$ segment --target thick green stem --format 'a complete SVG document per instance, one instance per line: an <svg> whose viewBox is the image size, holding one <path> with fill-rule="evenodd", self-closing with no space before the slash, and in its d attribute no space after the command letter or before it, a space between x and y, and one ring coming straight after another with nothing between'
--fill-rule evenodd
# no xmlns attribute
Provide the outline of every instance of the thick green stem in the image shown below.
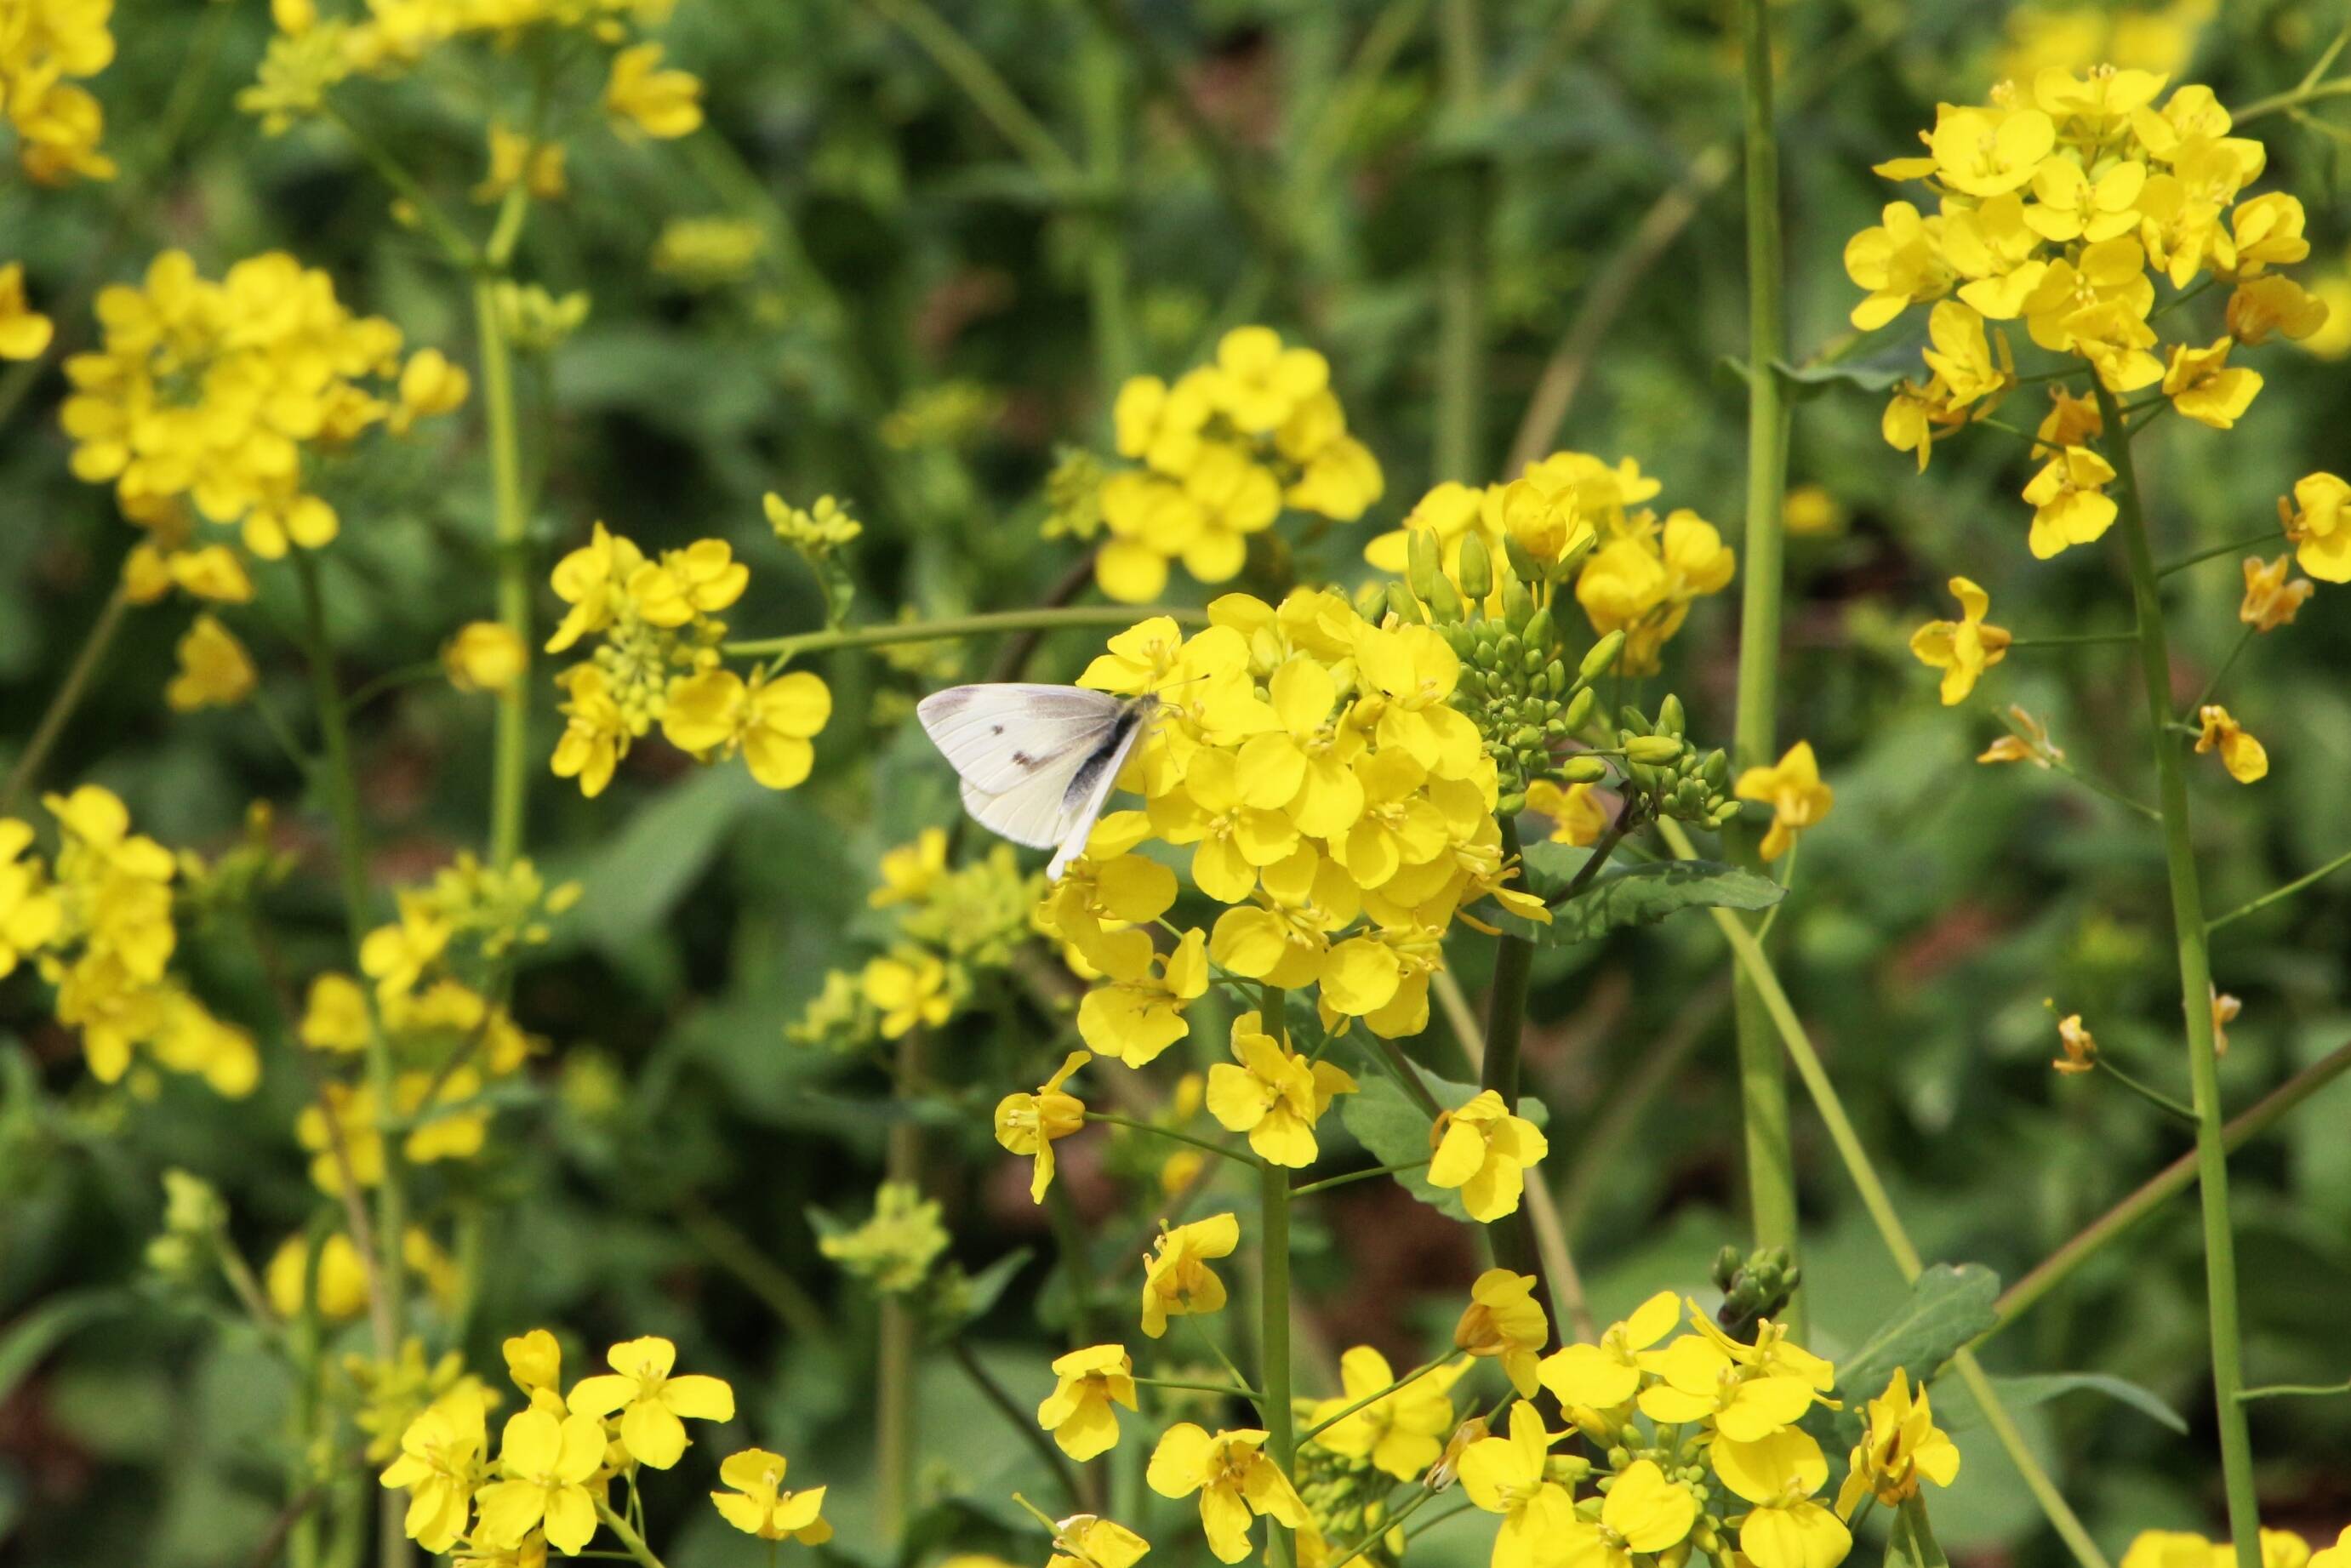
<svg viewBox="0 0 2351 1568"><path fill-rule="evenodd" d="M2159 583L2128 443L2110 435L2104 444L2116 473L2116 497L2137 612L2141 669L2158 778L2197 1135L2215 1397L2231 1531L2240 1568L2260 1568L2259 1521L2248 1421L2237 1396L2243 1385L2234 1239L2230 1217L2227 1156L2217 1063L2207 930L2179 743L2168 730L2173 716L2169 656ZM2108 431L2119 428L2115 397L2100 382L2093 388Z"/></svg>
<svg viewBox="0 0 2351 1568"><path fill-rule="evenodd" d="M1185 607L1094 605L996 612L911 623L890 623L723 643L721 652L731 657L771 657L780 661L819 653L904 644L1003 632L1112 627L1123 629L1150 618L1163 616L1192 627L1207 623L1205 611Z"/></svg>
<svg viewBox="0 0 2351 1568"><path fill-rule="evenodd" d="M1434 478L1475 484L1483 478L1483 444L1485 303L1483 273L1487 173L1481 159L1463 155L1445 175L1437 246L1438 309L1435 395ZM1483 46L1479 0L1442 0L1437 22L1445 113L1465 122L1480 110Z"/></svg>
<svg viewBox="0 0 2351 1568"><path fill-rule="evenodd" d="M1481 1088L1497 1093L1513 1113L1520 1098L1522 1036L1533 958L1532 944L1507 935L1498 939L1479 1080ZM1543 1301L1547 1315L1554 1314L1551 1293L1546 1286L1524 1205L1485 1227L1495 1265L1538 1279L1538 1298ZM1499 821L1505 864L1521 860L1521 850L1515 821L1505 817Z"/></svg>
<svg viewBox="0 0 2351 1568"><path fill-rule="evenodd" d="M1125 62L1115 43L1098 26L1089 26L1075 54L1076 89L1082 123L1087 173L1108 209L1087 219L1086 277L1101 398L1107 402L1136 369L1123 203L1114 203L1110 193L1123 191L1125 126Z"/></svg>
<svg viewBox="0 0 2351 1568"><path fill-rule="evenodd" d="M1289 1175L1286 1169L1268 1163L1260 1168L1260 1239L1259 1387L1263 1394L1260 1404L1269 1434L1268 1449L1283 1476L1294 1481L1296 1475L1296 1437L1292 1406L1290 1339L1291 1302ZM1268 986L1262 997L1262 1022L1280 1048L1288 1048L1283 991ZM1269 1518L1269 1558L1272 1568L1291 1568L1298 1559L1291 1530Z"/></svg>
<svg viewBox="0 0 2351 1568"><path fill-rule="evenodd" d="M131 605L126 591L119 581L33 731L0 788L0 814L13 813L33 785L111 646Z"/></svg>
<svg viewBox="0 0 2351 1568"><path fill-rule="evenodd" d="M317 558L298 548L291 552L305 613L305 642L324 755L324 786L334 823L339 872L349 942L354 964L371 925L365 825L359 797L346 707L336 681L327 612ZM405 1162L398 1138L384 1136L374 1225L381 1304L377 1316L376 1354L387 1366L398 1354L404 1325L405 1265L402 1248L406 1232ZM376 1117L389 1117L397 1103L395 1072L388 1040L379 1022L371 1016L364 1065ZM402 1510L395 1494L386 1491L379 1506L379 1556L385 1568L397 1568L412 1560L413 1547L402 1525Z"/></svg>
<svg viewBox="0 0 2351 1568"><path fill-rule="evenodd" d="M486 276L475 279L474 297L491 472L498 620L527 652L533 647L528 507L524 499L512 360L496 301L495 279ZM528 741L530 680L518 679L498 696L493 759L490 840L490 862L500 868L511 863L522 848L529 768Z"/></svg>
<svg viewBox="0 0 2351 1568"><path fill-rule="evenodd" d="M638 1531L625 1519L603 1503L599 1503L596 1508L599 1518L626 1550L627 1555L644 1568L664 1568L663 1562L650 1548Z"/></svg>
<svg viewBox="0 0 2351 1568"><path fill-rule="evenodd" d="M1769 766L1774 759L1782 602L1783 500L1789 421L1778 366L1787 357L1780 193L1768 0L1742 0L1745 193L1750 321L1748 440L1742 602L1733 758L1738 768ZM1771 1021L1752 980L1742 972L1734 977L1734 1009L1751 1226L1756 1245L1797 1251L1798 1208L1784 1062L1772 1036ZM1760 865L1759 840L1751 830L1728 834L1735 860L1751 868ZM1802 1338L1802 1295L1786 1310L1792 1334Z"/></svg>

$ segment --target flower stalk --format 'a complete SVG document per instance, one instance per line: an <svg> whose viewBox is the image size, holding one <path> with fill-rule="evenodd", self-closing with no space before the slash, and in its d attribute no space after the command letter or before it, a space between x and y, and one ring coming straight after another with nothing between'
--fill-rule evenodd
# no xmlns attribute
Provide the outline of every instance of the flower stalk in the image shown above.
<svg viewBox="0 0 2351 1568"><path fill-rule="evenodd" d="M1290 1333L1291 1301L1289 1172L1268 1162L1259 1172L1261 1219L1259 1387L1264 1391L1260 1405L1268 1429L1267 1450L1284 1477L1295 1479L1297 1443L1293 1412ZM1281 1050L1288 1051L1284 993L1280 988L1266 987L1262 998L1263 1024ZM1268 1519L1270 1568L1294 1568L1297 1559L1293 1532L1277 1520Z"/></svg>
<svg viewBox="0 0 2351 1568"><path fill-rule="evenodd" d="M996 633L1071 629L1125 628L1152 616L1166 616L1187 627L1207 624L1206 612L1189 607L1093 605L995 612L910 623L888 623L726 643L721 651L729 657L775 659L779 664L803 655L841 650L897 645Z"/></svg>
<svg viewBox="0 0 2351 1568"><path fill-rule="evenodd" d="M2230 1526L2239 1568L2260 1568L2259 1521L2249 1426L2238 1396L2243 1385L2234 1236L2230 1217L2227 1154L2217 1063L2208 932L2179 745L2168 731L2173 716L2169 656L2159 581L2128 441L2111 434L2105 442L2106 459L2114 465L2120 527L2137 607L2141 674L2150 722L2177 951L2194 1112L2215 1398ZM2120 429L2116 399L2101 382L2093 386L2107 430Z"/></svg>
<svg viewBox="0 0 2351 1568"><path fill-rule="evenodd" d="M496 279L477 277L473 290L490 458L498 620L526 650L532 646L528 519L522 482L512 357L496 301ZM531 773L528 734L530 680L517 680L498 695L494 744L489 858L493 866L507 868L519 853L523 841L528 782Z"/></svg>

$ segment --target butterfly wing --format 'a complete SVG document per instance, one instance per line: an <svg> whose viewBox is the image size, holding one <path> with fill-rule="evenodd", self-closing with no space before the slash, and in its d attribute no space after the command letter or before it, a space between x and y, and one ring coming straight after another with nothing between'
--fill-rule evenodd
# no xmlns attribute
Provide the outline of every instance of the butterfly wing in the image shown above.
<svg viewBox="0 0 2351 1568"><path fill-rule="evenodd" d="M1123 717L1123 724L1104 747L1089 759L1069 788L1064 818L1061 827L1057 851L1048 868L1048 879L1057 882L1069 862L1082 853L1132 750L1145 729L1146 712L1139 710Z"/></svg>
<svg viewBox="0 0 2351 1568"><path fill-rule="evenodd" d="M1029 796L1026 787L1050 777L1064 789L1083 761L1112 737L1128 704L1118 696L1073 686L1002 683L952 687L925 697L916 710L926 733L970 789L986 797ZM975 808L973 814L987 823L987 818ZM1059 805L1061 789L1050 797Z"/></svg>

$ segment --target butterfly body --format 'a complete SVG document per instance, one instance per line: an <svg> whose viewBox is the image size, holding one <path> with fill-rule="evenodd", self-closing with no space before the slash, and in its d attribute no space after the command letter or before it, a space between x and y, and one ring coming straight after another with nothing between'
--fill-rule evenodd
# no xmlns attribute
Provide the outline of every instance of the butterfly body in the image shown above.
<svg viewBox="0 0 2351 1568"><path fill-rule="evenodd" d="M1000 683L952 687L925 698L916 710L926 734L960 775L963 804L976 821L1013 842L1057 851L1047 873L1054 879L1083 848L1134 745L1145 731L1158 704L1151 697L1128 698L1073 686Z"/></svg>

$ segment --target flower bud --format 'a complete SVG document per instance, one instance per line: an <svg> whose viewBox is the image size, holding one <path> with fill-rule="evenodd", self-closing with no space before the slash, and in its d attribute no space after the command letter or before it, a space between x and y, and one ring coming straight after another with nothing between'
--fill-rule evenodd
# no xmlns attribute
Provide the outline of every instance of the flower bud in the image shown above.
<svg viewBox="0 0 2351 1568"><path fill-rule="evenodd" d="M1553 619L1548 605L1536 609L1527 621L1522 635L1525 641L1531 645L1542 649L1548 653L1553 645L1555 632Z"/></svg>
<svg viewBox="0 0 2351 1568"><path fill-rule="evenodd" d="M1594 691L1588 685L1578 689L1567 704L1562 718L1563 725L1570 730L1580 729L1590 716L1596 701Z"/></svg>
<svg viewBox="0 0 2351 1568"><path fill-rule="evenodd" d="M1684 733L1685 720L1683 706L1677 695L1668 694L1663 700L1659 708L1656 727L1658 733L1678 737Z"/></svg>
<svg viewBox="0 0 2351 1568"><path fill-rule="evenodd" d="M1520 575L1514 573L1502 583L1504 617L1512 627L1525 627L1533 612L1534 605Z"/></svg>
<svg viewBox="0 0 2351 1568"><path fill-rule="evenodd" d="M1627 756L1634 762L1656 766L1673 763L1682 755L1683 744L1679 737L1665 735L1641 735L1626 737L1625 747Z"/></svg>
<svg viewBox="0 0 2351 1568"><path fill-rule="evenodd" d="M1461 594L1473 605L1482 604L1493 591L1493 577L1490 554L1482 538L1473 531L1462 539L1459 549L1458 574Z"/></svg>
<svg viewBox="0 0 2351 1568"><path fill-rule="evenodd" d="M1605 779L1608 770L1605 759L1588 754L1580 754L1567 758L1560 768L1560 776L1570 783L1594 783Z"/></svg>
<svg viewBox="0 0 2351 1568"><path fill-rule="evenodd" d="M1438 543L1434 533L1426 529L1412 529L1408 536L1406 580L1414 595L1426 604L1434 604L1437 598L1437 587L1444 580Z"/></svg>
<svg viewBox="0 0 2351 1568"><path fill-rule="evenodd" d="M1653 727L1647 717L1636 706L1626 705L1620 708L1618 718L1620 729L1628 736L1647 735L1653 733Z"/></svg>
<svg viewBox="0 0 2351 1568"><path fill-rule="evenodd" d="M1715 810L1710 820L1711 825L1719 829L1737 819L1740 810L1740 803L1736 800L1727 800Z"/></svg>
<svg viewBox="0 0 2351 1568"><path fill-rule="evenodd" d="M1625 632L1620 629L1610 632L1597 642L1583 658L1579 667L1579 676L1585 681L1594 680L1614 664L1625 643Z"/></svg>

